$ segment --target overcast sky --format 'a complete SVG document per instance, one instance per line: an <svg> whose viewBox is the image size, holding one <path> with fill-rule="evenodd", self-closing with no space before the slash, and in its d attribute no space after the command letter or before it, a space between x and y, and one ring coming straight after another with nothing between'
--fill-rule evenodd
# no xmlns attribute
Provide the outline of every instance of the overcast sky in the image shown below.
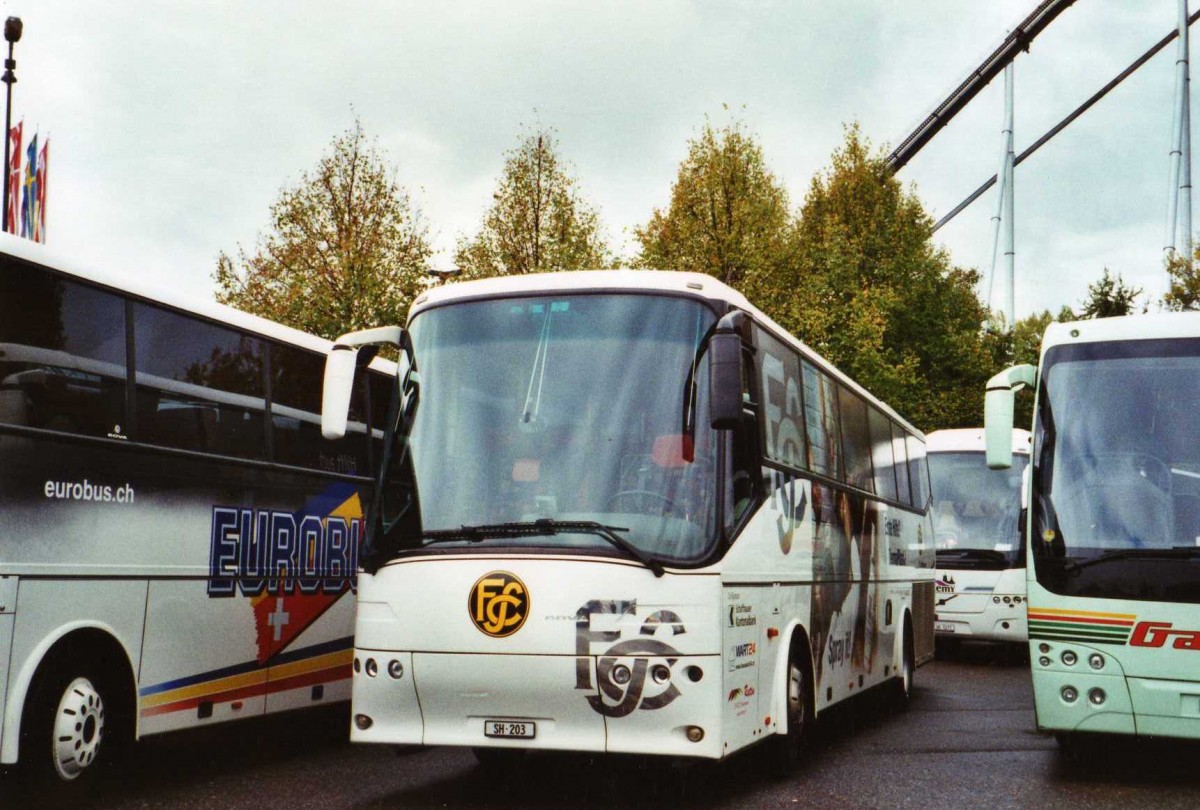
<svg viewBox="0 0 1200 810"><path fill-rule="evenodd" d="M1037 4L1034 0L816 0L716 2L445 2L265 0L0 0L5 15L21 16L26 30L18 46L13 116L52 138L47 223L49 247L99 264L141 273L197 296L211 298L217 252L252 246L281 187L295 183L357 115L393 161L431 231L439 266L449 267L456 237L476 231L508 150L525 127L553 126L585 196L599 208L613 243L628 256L633 250L632 229L665 203L687 144L708 117L719 126L738 116L761 141L770 166L798 204L853 120L879 146L898 141ZM1016 171L1017 315L1079 303L1106 266L1158 300L1167 285L1161 268L1175 51L1171 46ZM1016 150L1021 150L1173 28L1177 0L1078 0L1016 62ZM998 169L1003 81L996 80L899 175L938 217ZM989 193L936 235L958 265L989 269L994 197Z"/></svg>

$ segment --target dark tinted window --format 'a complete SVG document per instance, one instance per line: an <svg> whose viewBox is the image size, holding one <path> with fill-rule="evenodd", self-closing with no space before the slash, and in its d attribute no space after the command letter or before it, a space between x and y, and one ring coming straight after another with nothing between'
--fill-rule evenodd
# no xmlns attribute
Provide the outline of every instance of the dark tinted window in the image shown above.
<svg viewBox="0 0 1200 810"><path fill-rule="evenodd" d="M762 405L762 436L765 455L772 460L799 469L805 468L804 419L801 395L801 381L800 362L798 355L762 330L756 328L757 355Z"/></svg>
<svg viewBox="0 0 1200 810"><path fill-rule="evenodd" d="M871 452L874 471L875 492L881 497L891 500L897 500L897 485L894 464L891 423L886 415L872 407L867 410L871 443Z"/></svg>
<svg viewBox="0 0 1200 810"><path fill-rule="evenodd" d="M871 446L866 404L859 395L845 387L840 387L839 400L843 451L845 459L846 483L870 492L874 492L871 451Z"/></svg>
<svg viewBox="0 0 1200 810"><path fill-rule="evenodd" d="M911 505L912 501L909 470L907 461L906 434L896 425L892 423L892 432L893 440L892 445L895 458L895 468L898 490L898 500L903 503Z"/></svg>
<svg viewBox="0 0 1200 810"><path fill-rule="evenodd" d="M138 436L141 440L173 447L251 458L265 458L265 435L263 381L263 347L261 341L240 332L144 304L134 304L137 377Z"/></svg>
<svg viewBox="0 0 1200 810"><path fill-rule="evenodd" d="M808 363L803 362L803 396L807 433L809 466L814 472L838 479L842 478L842 469L839 436L837 398L837 386L831 378Z"/></svg>
<svg viewBox="0 0 1200 810"><path fill-rule="evenodd" d="M930 485L927 464L925 443L910 434L907 438L907 445L910 483L913 491L913 505L923 510L926 506L930 498Z"/></svg>
<svg viewBox="0 0 1200 810"><path fill-rule="evenodd" d="M321 434L320 419L325 358L320 354L295 347L272 345L272 418L275 461L347 474L367 474L365 459L365 413L363 408L364 380L361 371L355 385L355 394L352 398L346 438L335 442L326 441Z"/></svg>
<svg viewBox="0 0 1200 810"><path fill-rule="evenodd" d="M118 297L86 285L58 278L46 271L9 260L0 260L0 371L0 421L93 436L125 437L125 322L123 301Z"/></svg>

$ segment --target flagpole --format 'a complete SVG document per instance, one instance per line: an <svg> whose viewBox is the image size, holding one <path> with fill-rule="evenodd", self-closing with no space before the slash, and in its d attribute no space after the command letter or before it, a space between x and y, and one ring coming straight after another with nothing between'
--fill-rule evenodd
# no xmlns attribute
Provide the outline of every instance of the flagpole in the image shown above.
<svg viewBox="0 0 1200 810"><path fill-rule="evenodd" d="M10 155L11 145L11 117L12 85L17 81L13 71L16 65L13 55L14 44L21 39L23 24L19 17L9 17L5 21L4 36L8 44L8 56L4 63L5 71L0 78L6 85L6 122L4 136L4 169L3 198L2 230L10 233L10 225L16 225L9 222L10 189L11 181Z"/></svg>

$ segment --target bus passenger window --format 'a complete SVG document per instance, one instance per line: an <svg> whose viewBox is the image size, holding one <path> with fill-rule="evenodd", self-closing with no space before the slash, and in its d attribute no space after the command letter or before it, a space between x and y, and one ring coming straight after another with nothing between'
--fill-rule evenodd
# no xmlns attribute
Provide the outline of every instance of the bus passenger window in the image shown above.
<svg viewBox="0 0 1200 810"><path fill-rule="evenodd" d="M137 427L140 440L177 448L248 458L265 458L265 402L263 392L263 344L256 338L177 313L143 304L134 304L134 318L138 420Z"/></svg>
<svg viewBox="0 0 1200 810"><path fill-rule="evenodd" d="M743 410L742 420L738 427L728 432L730 483L726 500L726 532L732 531L753 508L757 502L761 488L760 482L762 473L759 446L758 410L750 372L753 367L753 359L748 353L744 353L742 366Z"/></svg>
<svg viewBox="0 0 1200 810"><path fill-rule="evenodd" d="M120 297L84 285L60 279L48 272L6 259L0 277L0 420L9 423L94 436L125 438L125 304Z"/></svg>
<svg viewBox="0 0 1200 810"><path fill-rule="evenodd" d="M330 441L323 438L320 431L320 420L324 356L297 348L272 345L272 425L276 460L283 463L348 474L365 474L366 431L362 371L358 376L351 401L346 435L342 440ZM373 417L382 425L382 415Z"/></svg>

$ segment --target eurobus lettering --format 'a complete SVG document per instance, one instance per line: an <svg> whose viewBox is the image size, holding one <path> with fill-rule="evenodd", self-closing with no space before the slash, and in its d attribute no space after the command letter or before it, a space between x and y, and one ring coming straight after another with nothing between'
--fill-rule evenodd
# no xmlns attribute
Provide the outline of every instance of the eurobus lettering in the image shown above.
<svg viewBox="0 0 1200 810"><path fill-rule="evenodd" d="M349 700L357 551L388 405L395 386L395 364L378 359L357 370L345 436L329 441L320 434L320 383L329 342L217 304L191 302L75 262L51 262L41 246L0 234L0 765L23 772L51 806L69 803L54 791L83 791L113 754L139 737Z"/></svg>

